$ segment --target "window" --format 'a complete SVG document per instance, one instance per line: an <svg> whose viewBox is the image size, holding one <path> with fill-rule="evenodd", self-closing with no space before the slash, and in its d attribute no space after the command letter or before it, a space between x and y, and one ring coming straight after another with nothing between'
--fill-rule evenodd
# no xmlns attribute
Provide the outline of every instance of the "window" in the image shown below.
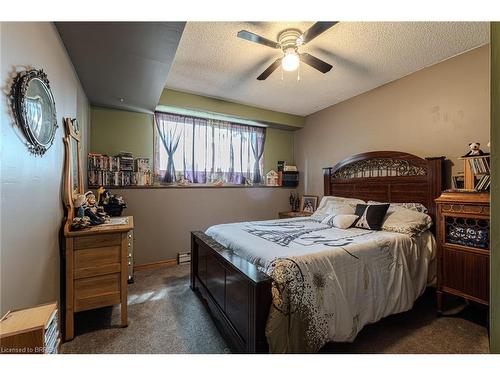
<svg viewBox="0 0 500 375"><path fill-rule="evenodd" d="M239 124L220 120L159 112L155 112L155 175L158 182L167 184L176 182L183 178L193 183L211 183L219 180L231 184L244 184L248 181L257 184L262 183L263 154L266 132L264 128Z"/></svg>

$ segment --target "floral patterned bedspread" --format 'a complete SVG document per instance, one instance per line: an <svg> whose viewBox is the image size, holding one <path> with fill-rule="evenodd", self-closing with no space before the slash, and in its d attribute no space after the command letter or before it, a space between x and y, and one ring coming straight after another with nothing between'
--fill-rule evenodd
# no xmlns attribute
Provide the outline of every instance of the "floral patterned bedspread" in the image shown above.
<svg viewBox="0 0 500 375"><path fill-rule="evenodd" d="M205 232L222 245L255 264L273 278L273 300L266 328L266 333L271 353L299 353L316 352L327 342L352 342L366 324L375 322L388 315L409 310L435 276L435 238L429 231L416 237L385 231L370 231L362 229L338 229L309 218L290 219L215 225Z"/></svg>

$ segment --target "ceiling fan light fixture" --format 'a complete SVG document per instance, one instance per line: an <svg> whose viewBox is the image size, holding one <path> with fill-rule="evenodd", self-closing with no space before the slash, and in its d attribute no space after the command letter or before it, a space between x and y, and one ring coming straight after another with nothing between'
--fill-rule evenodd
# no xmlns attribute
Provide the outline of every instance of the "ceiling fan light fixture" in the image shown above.
<svg viewBox="0 0 500 375"><path fill-rule="evenodd" d="M292 71L296 70L299 66L300 60L298 55L296 51L294 50L288 51L286 51L284 56L282 60L282 66L283 70L288 71Z"/></svg>

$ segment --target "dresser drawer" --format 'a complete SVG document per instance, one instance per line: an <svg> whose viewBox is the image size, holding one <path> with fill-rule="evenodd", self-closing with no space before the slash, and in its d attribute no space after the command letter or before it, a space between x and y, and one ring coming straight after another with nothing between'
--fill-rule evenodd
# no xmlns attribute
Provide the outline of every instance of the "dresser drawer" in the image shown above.
<svg viewBox="0 0 500 375"><path fill-rule="evenodd" d="M121 252L121 246L109 246L107 247L102 247L86 249L82 249L74 251L74 278L76 279L107 274L120 272Z"/></svg>
<svg viewBox="0 0 500 375"><path fill-rule="evenodd" d="M74 285L74 291L75 311L81 311L101 307L108 306L120 303L120 273L119 273L105 275L85 278L75 280Z"/></svg>
<svg viewBox="0 0 500 375"><path fill-rule="evenodd" d="M76 250L90 248L104 247L111 246L121 246L121 233L113 233L111 234L101 234L88 236L76 237L74 238L73 249Z"/></svg>

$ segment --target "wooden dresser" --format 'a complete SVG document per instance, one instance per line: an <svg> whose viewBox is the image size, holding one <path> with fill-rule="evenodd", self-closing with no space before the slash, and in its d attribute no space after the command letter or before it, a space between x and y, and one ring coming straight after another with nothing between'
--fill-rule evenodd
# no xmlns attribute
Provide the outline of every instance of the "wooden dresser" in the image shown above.
<svg viewBox="0 0 500 375"><path fill-rule="evenodd" d="M438 257L437 292L438 312L442 312L443 305L443 293L455 295L483 304L488 305L489 301L489 252L490 222L489 193L465 192L445 192L436 200L438 217Z"/></svg>
<svg viewBox="0 0 500 375"><path fill-rule="evenodd" d="M127 312L127 295L128 261L129 248L132 244L133 238L131 238L134 225L132 216L127 216L128 223L119 225L101 225L78 231L70 231L65 225L65 268L66 272L65 279L65 324L64 337L65 341L73 339L74 335L74 313L78 312L112 305L121 304L121 325L126 327L128 323Z"/></svg>

